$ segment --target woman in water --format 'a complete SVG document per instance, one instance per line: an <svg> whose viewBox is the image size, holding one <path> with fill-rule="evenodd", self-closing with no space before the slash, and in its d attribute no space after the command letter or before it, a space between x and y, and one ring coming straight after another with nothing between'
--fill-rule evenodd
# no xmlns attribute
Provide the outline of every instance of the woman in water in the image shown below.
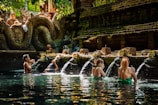
<svg viewBox="0 0 158 105"><path fill-rule="evenodd" d="M135 73L135 69L133 67L129 67L129 58L127 57L123 57L121 60L120 66L118 70L119 83L126 84L131 84L132 83L132 79L133 77L135 84L137 80L137 77Z"/></svg>
<svg viewBox="0 0 158 105"><path fill-rule="evenodd" d="M95 58L94 63L95 67L92 68L92 75L95 81L96 80L102 80L102 77L105 77L105 74L103 70L105 66L104 65L104 61L100 58L96 59Z"/></svg>

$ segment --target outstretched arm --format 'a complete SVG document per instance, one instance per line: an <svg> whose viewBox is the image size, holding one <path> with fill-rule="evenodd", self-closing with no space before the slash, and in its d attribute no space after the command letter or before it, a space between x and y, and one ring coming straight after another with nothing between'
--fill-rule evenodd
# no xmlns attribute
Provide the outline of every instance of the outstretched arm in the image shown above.
<svg viewBox="0 0 158 105"><path fill-rule="evenodd" d="M57 66L56 60L53 60L52 62L55 66L55 71L58 71L59 69L58 64Z"/></svg>

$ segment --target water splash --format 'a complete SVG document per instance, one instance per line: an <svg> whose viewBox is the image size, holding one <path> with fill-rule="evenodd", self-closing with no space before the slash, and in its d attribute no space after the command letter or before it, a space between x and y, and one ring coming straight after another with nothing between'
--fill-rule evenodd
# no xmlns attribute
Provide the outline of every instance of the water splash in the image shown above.
<svg viewBox="0 0 158 105"><path fill-rule="evenodd" d="M141 69L145 64L145 62L143 62L138 68L136 71L136 75L138 75L138 74Z"/></svg>
<svg viewBox="0 0 158 105"><path fill-rule="evenodd" d="M107 78L108 77L109 77L111 71L113 66L115 65L118 66L118 61L120 61L120 57L116 57L111 63L108 67L105 73Z"/></svg>
<svg viewBox="0 0 158 105"><path fill-rule="evenodd" d="M146 58L148 59L145 59L143 63L139 66L136 72L136 75L138 75L140 70L141 70L143 66L144 66L149 69L149 68L153 68L150 63L152 62L152 59L150 58Z"/></svg>
<svg viewBox="0 0 158 105"><path fill-rule="evenodd" d="M74 58L71 58L70 60L66 62L62 68L60 73L64 73L66 68L67 68L69 64L76 65L71 62L72 60L73 62Z"/></svg>
<svg viewBox="0 0 158 105"><path fill-rule="evenodd" d="M94 60L94 58L89 59L91 60L85 61L87 62L83 64L85 65L83 65L79 74L80 75L82 75L83 71L85 70L88 65L88 64L92 64L92 65L94 64L90 61Z"/></svg>

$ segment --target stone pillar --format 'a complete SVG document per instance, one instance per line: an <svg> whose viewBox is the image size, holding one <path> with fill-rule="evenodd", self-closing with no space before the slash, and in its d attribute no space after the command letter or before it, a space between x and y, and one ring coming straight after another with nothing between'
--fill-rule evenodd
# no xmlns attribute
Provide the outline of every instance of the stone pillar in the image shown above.
<svg viewBox="0 0 158 105"><path fill-rule="evenodd" d="M155 33L152 32L148 33L147 39L148 37L148 43L147 47L150 49L154 49L155 47L154 34Z"/></svg>

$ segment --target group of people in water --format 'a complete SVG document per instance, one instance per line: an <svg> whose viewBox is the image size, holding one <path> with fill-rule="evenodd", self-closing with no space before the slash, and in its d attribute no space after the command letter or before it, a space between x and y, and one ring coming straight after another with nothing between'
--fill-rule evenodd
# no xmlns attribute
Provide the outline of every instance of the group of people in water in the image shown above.
<svg viewBox="0 0 158 105"><path fill-rule="evenodd" d="M135 84L137 80L137 76L135 72L135 68L129 66L130 62L128 57L126 56L121 58L120 67L118 69L118 77L119 83L125 83L130 84L132 83L132 79L134 79ZM104 66L104 61L101 57L97 57L93 59L93 66L91 71L91 75L93 78L93 79L97 80L101 80L103 76L104 78L106 75L104 71L105 65ZM29 55L28 54L24 54L23 56L24 64L23 62L24 72L25 74L30 73L31 73L32 69L32 64L36 62L35 61L34 59L30 59ZM52 72L60 72L59 67L57 63L61 58L61 54L57 55L47 67L44 71L45 72L51 72L50 67L50 66L54 66L54 71ZM50 48L47 50L47 54L50 50L52 50L50 46L49 45L46 47Z"/></svg>
<svg viewBox="0 0 158 105"><path fill-rule="evenodd" d="M121 61L120 66L118 69L118 73L119 83L123 83L130 84L132 83L132 79L134 79L135 84L137 80L136 72L135 74L135 69L134 67L130 67L129 65L130 61L129 63L129 58L127 57L122 57ZM103 71L104 67L104 61L100 58L96 59L94 61L94 67L92 69L92 75L95 80L99 80L106 76L105 72Z"/></svg>

